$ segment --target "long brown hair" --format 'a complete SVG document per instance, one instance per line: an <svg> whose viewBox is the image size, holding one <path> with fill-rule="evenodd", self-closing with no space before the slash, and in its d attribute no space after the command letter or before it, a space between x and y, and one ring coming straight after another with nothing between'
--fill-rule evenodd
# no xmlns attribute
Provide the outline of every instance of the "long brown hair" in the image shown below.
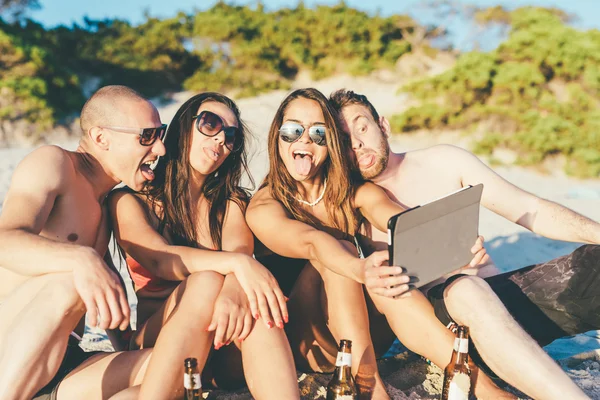
<svg viewBox="0 0 600 400"><path fill-rule="evenodd" d="M202 191L209 204L209 230L214 247L220 251L222 244L222 227L228 200L232 200L244 210L249 200L249 193L240 186L243 172L247 173L251 186L254 183L248 169L246 142L248 130L241 119L238 107L230 98L218 93L206 92L194 96L185 102L178 110L169 126L165 140L166 154L161 159L155 171L155 178L147 188L146 193L149 197L153 210L162 209L159 216L159 233L167 230L174 244L194 247L198 247L196 225L196 204L193 204L189 185L192 174L189 156L193 132L195 128L193 117L203 102L218 102L227 106L235 114L241 133L242 146L239 151L230 153L218 169L205 180Z"/></svg>
<svg viewBox="0 0 600 400"><path fill-rule="evenodd" d="M353 205L357 175L356 167L344 151L350 148L348 136L342 134L337 125L334 109L330 106L325 95L313 88L297 89L286 97L279 107L272 122L269 132L268 141L269 171L262 185L268 187L273 198L279 201L290 214L297 220L319 227L324 226L316 218L302 209L295 200L297 193L297 183L289 173L279 153L279 130L283 122L285 112L292 101L301 98L312 100L319 104L325 120L326 132L326 145L328 149L328 156L322 167L323 175L327 182L327 187L323 200L333 228L354 235L358 227L358 216Z"/></svg>

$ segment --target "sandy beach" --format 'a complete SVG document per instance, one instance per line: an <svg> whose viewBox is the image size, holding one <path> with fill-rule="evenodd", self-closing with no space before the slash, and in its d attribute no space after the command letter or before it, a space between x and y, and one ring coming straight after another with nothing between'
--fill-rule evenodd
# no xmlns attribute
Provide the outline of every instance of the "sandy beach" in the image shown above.
<svg viewBox="0 0 600 400"><path fill-rule="evenodd" d="M551 259L570 252L576 248L578 244L555 241L540 237L482 208L481 213L480 232L485 238L488 252L499 267L505 271ZM563 204L584 215L600 221L600 180L584 180L568 177L557 169L545 174L535 170L512 166L493 167L499 174L515 184L539 196ZM600 332L593 331L576 337L561 339L545 348L591 398L600 399ZM427 364L414 354L404 353L381 361L380 366L393 399L431 399L439 397L441 370ZM396 94L399 84L390 76L383 73L376 76L355 79L344 75L314 83L307 79L299 79L294 87L302 87L313 85L327 95L335 89L346 87L367 95L381 114L387 116L397 113L406 107L409 100L407 96ZM263 179L267 166L266 137L272 116L288 91L277 91L263 95L238 101L244 119L254 134L251 168L257 185ZM425 147L439 143L450 143L469 149L470 143L468 137L455 133L446 133L438 135L417 134L408 136L395 135L391 146L396 152ZM3 201L16 164L34 148L0 148L0 205ZM325 398L324 388L330 376L315 375L299 375L305 399ZM168 123L180 104L189 97L191 93L177 93L170 104L160 104L161 119ZM110 346L102 332L88 331L85 337L86 347L109 350ZM251 398L246 390L227 394L214 392L209 395L208 399L247 399ZM73 150L78 142L74 139L60 144Z"/></svg>

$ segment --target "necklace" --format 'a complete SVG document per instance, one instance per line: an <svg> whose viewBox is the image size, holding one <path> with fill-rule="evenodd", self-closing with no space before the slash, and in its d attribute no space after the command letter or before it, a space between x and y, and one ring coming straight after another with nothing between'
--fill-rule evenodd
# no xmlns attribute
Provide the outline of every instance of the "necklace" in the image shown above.
<svg viewBox="0 0 600 400"><path fill-rule="evenodd" d="M297 201L308 206L313 207L319 203L323 198L325 193L327 182L326 178L325 180L323 189L319 197L313 202L309 202L299 198L296 198Z"/></svg>

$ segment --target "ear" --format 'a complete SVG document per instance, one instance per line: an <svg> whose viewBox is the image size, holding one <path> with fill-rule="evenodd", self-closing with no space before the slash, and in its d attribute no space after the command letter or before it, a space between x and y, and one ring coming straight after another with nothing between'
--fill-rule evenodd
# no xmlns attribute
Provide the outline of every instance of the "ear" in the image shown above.
<svg viewBox="0 0 600 400"><path fill-rule="evenodd" d="M379 125L382 131L386 137L387 138L389 139L391 131L391 126L389 122L385 117L381 116L379 119Z"/></svg>
<svg viewBox="0 0 600 400"><path fill-rule="evenodd" d="M104 151L109 149L109 139L107 133L107 131L99 127L95 126L88 129L87 135L90 141Z"/></svg>

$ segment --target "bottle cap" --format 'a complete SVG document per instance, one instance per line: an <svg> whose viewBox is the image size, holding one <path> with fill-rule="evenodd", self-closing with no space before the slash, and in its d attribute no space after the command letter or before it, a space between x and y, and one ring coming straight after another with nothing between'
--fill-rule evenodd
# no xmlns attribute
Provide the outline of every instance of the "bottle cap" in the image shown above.
<svg viewBox="0 0 600 400"><path fill-rule="evenodd" d="M197 359L195 358L186 358L184 362L184 366L187 368L193 368L197 367Z"/></svg>
<svg viewBox="0 0 600 400"><path fill-rule="evenodd" d="M350 340L345 339L341 339L340 342L340 348L345 347L349 349L351 349L352 345L352 341Z"/></svg>

